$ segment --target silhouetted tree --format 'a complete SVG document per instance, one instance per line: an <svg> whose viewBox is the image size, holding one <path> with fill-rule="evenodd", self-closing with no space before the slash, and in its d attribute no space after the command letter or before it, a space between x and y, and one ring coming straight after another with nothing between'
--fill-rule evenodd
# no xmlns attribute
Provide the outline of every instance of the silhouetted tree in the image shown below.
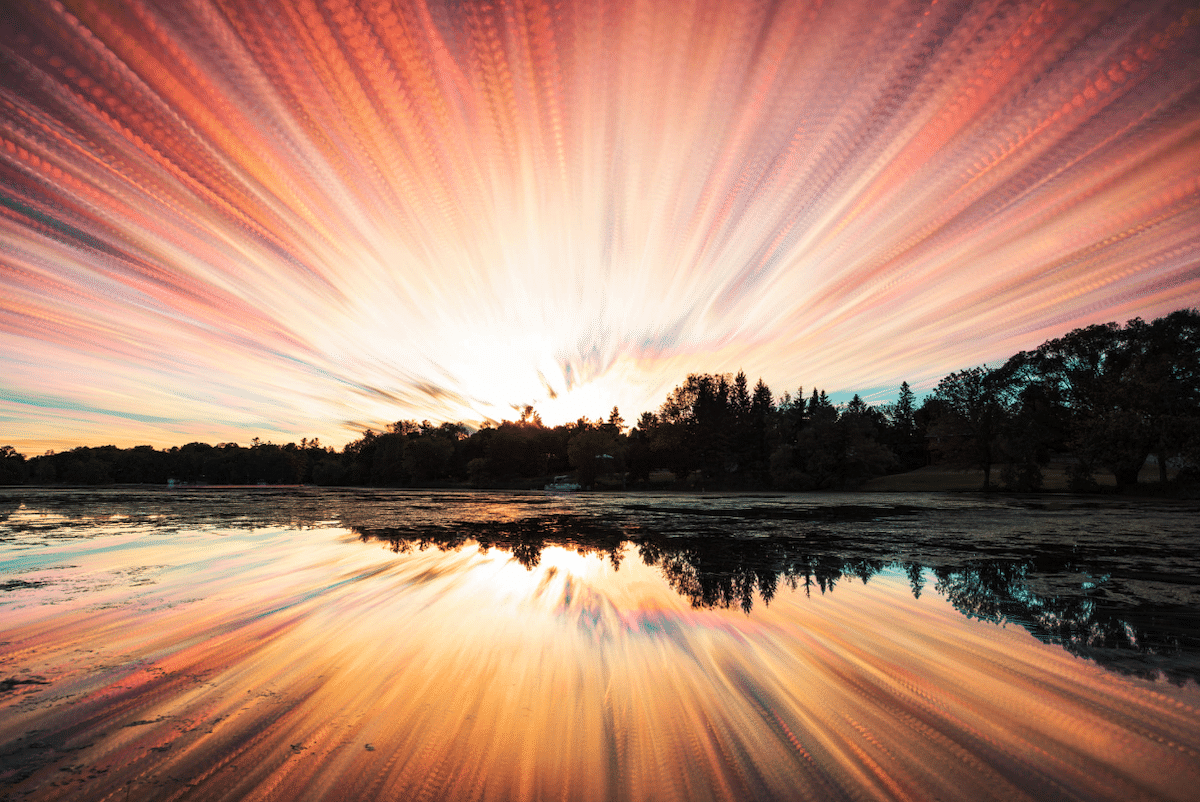
<svg viewBox="0 0 1200 802"><path fill-rule="evenodd" d="M598 475L619 469L621 462L619 437L615 426L601 425L578 425L569 440L567 448L571 466L576 469L579 483L586 488L594 486Z"/></svg>
<svg viewBox="0 0 1200 802"><path fill-rule="evenodd" d="M887 418L887 423L882 440L896 456L898 466L902 470L913 470L926 464L927 458L923 434L918 424L916 415L917 411L916 395L905 380L901 385L897 402L886 407L884 411Z"/></svg>
<svg viewBox="0 0 1200 802"><path fill-rule="evenodd" d="M629 470L630 480L635 483L650 483L650 474L654 466L650 442L651 435L657 425L657 419L653 412L645 412L640 416L637 426L631 430L627 438L626 451L626 462Z"/></svg>
<svg viewBox="0 0 1200 802"><path fill-rule="evenodd" d="M27 478L27 470L25 456L17 452L13 445L0 446L0 485L15 485L24 483Z"/></svg>
<svg viewBox="0 0 1200 802"><path fill-rule="evenodd" d="M845 461L848 445L849 428L838 426L838 413L825 391L814 388L806 408L804 428L797 434L793 463L799 471L798 483L790 489L832 489L838 486L841 478L841 469ZM778 456L774 456L773 463L778 463ZM777 464L773 464L773 470L777 469Z"/></svg>
<svg viewBox="0 0 1200 802"><path fill-rule="evenodd" d="M746 428L749 484L753 487L767 487L770 481L770 444L771 420L775 411L772 395L768 386L760 378L755 385L750 401Z"/></svg>
<svg viewBox="0 0 1200 802"><path fill-rule="evenodd" d="M1093 466L1101 466L1113 472L1118 488L1136 484L1139 471L1160 439L1160 428L1155 426L1154 409L1167 387L1146 387L1147 372L1155 372L1144 358L1146 327L1141 320L1133 320L1123 328L1114 323L1089 326L1042 344L1031 358L1042 383L1069 408L1071 415L1071 444L1086 476Z"/></svg>
<svg viewBox="0 0 1200 802"><path fill-rule="evenodd" d="M1133 379L1143 387L1144 410L1149 420L1153 439L1152 450L1157 459L1160 482L1167 482L1167 464L1173 458L1180 458L1186 465L1200 466L1200 311L1184 308L1147 324L1131 321L1139 341Z"/></svg>
<svg viewBox="0 0 1200 802"><path fill-rule="evenodd" d="M996 373L985 367L975 367L948 375L940 381L933 395L943 403L943 413L929 430L936 439L933 447L950 462L981 468L984 474L983 489L991 489L991 467L996 458L997 440L1004 418L1004 406Z"/></svg>

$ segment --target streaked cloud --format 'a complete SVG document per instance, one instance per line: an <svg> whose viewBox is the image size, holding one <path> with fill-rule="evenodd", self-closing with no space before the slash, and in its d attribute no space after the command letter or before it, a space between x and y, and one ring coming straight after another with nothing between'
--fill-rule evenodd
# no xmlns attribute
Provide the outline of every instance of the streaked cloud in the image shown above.
<svg viewBox="0 0 1200 802"><path fill-rule="evenodd" d="M1200 17L1195 3L932 2L499 2L42 2L17 0L0 23L0 438L30 452L79 444L248 440L257 435L344 442L363 421L512 418L512 405L534 404L549 423L620 407L631 421L691 371L747 371L780 391L817 385L833 390L927 384L949 371L999 358L1085 323L1160 315L1200 299Z"/></svg>

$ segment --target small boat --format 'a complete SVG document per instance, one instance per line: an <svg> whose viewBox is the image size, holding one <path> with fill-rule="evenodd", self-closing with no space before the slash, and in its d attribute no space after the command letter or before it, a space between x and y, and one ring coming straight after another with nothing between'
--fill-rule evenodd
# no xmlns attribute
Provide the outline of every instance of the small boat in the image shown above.
<svg viewBox="0 0 1200 802"><path fill-rule="evenodd" d="M560 475L555 477L552 482L544 486L544 491L563 492L577 491L581 490L581 485L571 480L569 475Z"/></svg>

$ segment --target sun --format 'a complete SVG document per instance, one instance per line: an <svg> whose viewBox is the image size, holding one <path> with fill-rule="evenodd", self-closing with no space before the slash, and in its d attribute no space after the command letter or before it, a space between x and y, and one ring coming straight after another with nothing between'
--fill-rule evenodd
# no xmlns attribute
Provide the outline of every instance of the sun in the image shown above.
<svg viewBox="0 0 1200 802"><path fill-rule="evenodd" d="M583 386L574 388L553 398L548 398L539 403L536 408L544 424L551 427L570 423L584 417L594 420L599 417L606 417L613 406L612 394L603 387L604 382L596 381Z"/></svg>

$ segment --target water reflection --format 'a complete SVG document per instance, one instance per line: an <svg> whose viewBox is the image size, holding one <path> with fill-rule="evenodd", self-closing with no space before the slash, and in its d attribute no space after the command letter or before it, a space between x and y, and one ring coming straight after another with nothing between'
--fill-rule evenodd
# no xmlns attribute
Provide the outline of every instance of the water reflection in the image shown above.
<svg viewBox="0 0 1200 802"><path fill-rule="evenodd" d="M29 491L0 495L0 540L77 537L105 525L142 526L160 534L207 527L339 526L366 540L380 540L398 553L431 548L454 550L470 544L506 552L527 569L535 568L548 545L600 556L619 566L625 544L633 544L643 564L657 567L673 589L698 608L740 608L748 614L756 603L769 603L781 585L807 593L828 593L848 578L865 582L885 569L902 568L918 598L929 582L963 614L989 622L1018 624L1036 637L1123 673L1200 679L1200 513L1198 505L1129 503L1124 501L936 498L921 505L887 495L774 497L566 496L440 492L332 491L302 492L266 488L237 491L33 491L30 505L21 506ZM37 579L5 576L0 592L40 586Z"/></svg>
<svg viewBox="0 0 1200 802"><path fill-rule="evenodd" d="M1200 781L1200 688L1143 679L1159 668L1179 681L1196 675L1194 511L1161 507L932 498L924 504L881 496L747 498L559 497L442 493L25 492L0 523L0 639L0 796L37 799L512 799L1189 798ZM1103 670L1054 644L1140 677Z"/></svg>
<svg viewBox="0 0 1200 802"><path fill-rule="evenodd" d="M1114 670L1148 676L1162 673L1175 680L1200 679L1200 580L1194 570L1195 552L1179 554L1170 573L1147 575L1141 566L1119 565L1120 546L1112 542L1100 553L1052 542L1020 556L989 557L966 553L960 540L940 547L926 543L916 563L868 527L849 532L815 527L782 535L747 537L735 527L721 534L673 533L667 525L650 526L612 511L602 520L578 514L541 514L524 518L380 526L349 525L364 540L384 540L397 553L434 547L446 551L472 544L508 552L529 570L537 566L544 548L553 546L607 557L617 568L624 544L632 543L644 565L658 567L672 588L697 608L738 608L749 614L757 600L769 604L781 584L806 594L830 592L846 578L866 582L884 570L899 568L908 576L914 596L919 598L927 583L968 617L995 623L1020 625L1043 642L1057 644ZM897 508L856 506L782 511L772 519L877 523L888 517L916 517L920 510L908 505ZM1013 550L1014 544L992 540L985 545L991 551ZM710 517L715 512L667 508L671 512ZM752 507L744 518L760 521L764 511ZM624 510L643 511L647 505L625 505ZM727 510L718 513L723 519L739 518Z"/></svg>

